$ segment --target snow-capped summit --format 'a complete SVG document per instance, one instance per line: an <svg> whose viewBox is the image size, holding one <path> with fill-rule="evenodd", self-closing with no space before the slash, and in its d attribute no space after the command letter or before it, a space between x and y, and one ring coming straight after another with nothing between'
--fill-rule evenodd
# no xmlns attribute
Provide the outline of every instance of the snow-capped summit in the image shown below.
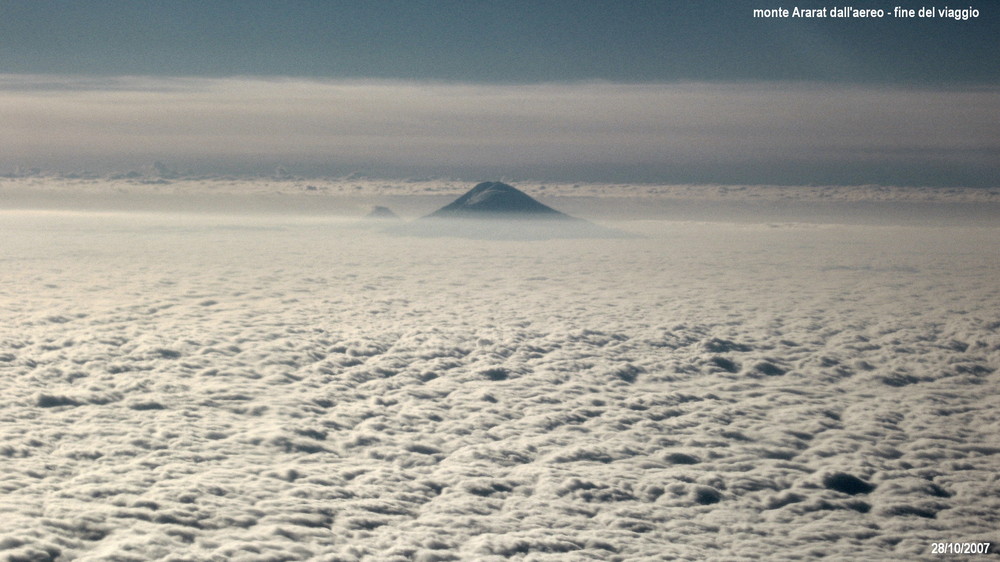
<svg viewBox="0 0 1000 562"><path fill-rule="evenodd" d="M515 216L528 216L532 218L555 218L566 219L573 218L541 203L516 188L501 182L482 182L451 203L432 213L427 217L440 218L477 218Z"/></svg>

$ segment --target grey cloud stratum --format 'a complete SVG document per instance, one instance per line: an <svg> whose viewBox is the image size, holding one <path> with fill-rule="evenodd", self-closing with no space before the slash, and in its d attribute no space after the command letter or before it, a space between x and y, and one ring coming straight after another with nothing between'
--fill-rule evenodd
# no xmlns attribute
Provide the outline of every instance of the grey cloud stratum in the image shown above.
<svg viewBox="0 0 1000 562"><path fill-rule="evenodd" d="M58 166L60 158L94 165L153 157L182 161L265 157L307 162L379 163L394 166L504 166L613 164L697 165L783 162L806 165L842 162L989 166L1000 153L1000 98L994 90L949 90L820 86L789 83L693 83L647 84L587 83L512 85L378 81L313 81L296 79L80 78L10 75L0 78L0 118L5 124L0 139L7 158L20 162Z"/></svg>

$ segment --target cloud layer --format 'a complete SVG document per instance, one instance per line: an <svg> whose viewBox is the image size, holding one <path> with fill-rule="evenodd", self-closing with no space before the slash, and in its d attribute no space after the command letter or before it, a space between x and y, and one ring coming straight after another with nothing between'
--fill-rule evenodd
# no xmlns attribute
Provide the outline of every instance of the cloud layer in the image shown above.
<svg viewBox="0 0 1000 562"><path fill-rule="evenodd" d="M0 118L6 123L0 139L10 163L47 166L147 162L153 159L192 164L289 161L317 165L419 170L436 169L506 168L516 170L591 170L597 167L675 170L711 169L753 172L762 167L827 173L834 167L910 169L961 167L981 172L1000 159L1000 97L995 90L939 90L773 83L711 83L639 84L592 83L509 85L382 81L310 81L297 79L71 78L52 76L4 76L0 82Z"/></svg>
<svg viewBox="0 0 1000 562"><path fill-rule="evenodd" d="M932 542L997 541L999 447L996 396L1000 355L995 229L645 223L643 239L533 242L446 241L389 237L328 222L163 215L7 212L0 214L0 261L0 352L0 555L9 559L506 560L799 559L822 553L835 559L912 559L930 556Z"/></svg>

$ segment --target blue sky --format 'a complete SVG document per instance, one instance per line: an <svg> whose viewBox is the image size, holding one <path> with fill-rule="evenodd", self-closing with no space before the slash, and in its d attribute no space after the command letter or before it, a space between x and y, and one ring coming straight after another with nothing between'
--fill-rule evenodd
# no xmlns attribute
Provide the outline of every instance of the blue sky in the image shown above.
<svg viewBox="0 0 1000 562"><path fill-rule="evenodd" d="M706 2L657 0L492 1L482 2L442 0L364 1L94 1L21 0L0 2L0 71L10 73L183 75L188 76L285 75L330 78L390 78L501 82L526 82L599 79L624 82L688 80L803 80L935 84L961 82L998 83L1000 65L994 65L1000 32L997 4L978 2L982 16L970 21L935 19L827 20L753 19L751 9L781 4L759 1ZM852 2L859 5L892 9L892 2ZM798 1L797 6L824 6L837 3Z"/></svg>
<svg viewBox="0 0 1000 562"><path fill-rule="evenodd" d="M35 1L0 1L0 116L33 134L0 136L6 158L0 169L18 166L109 168L151 158L194 169L266 167L276 164L322 174L359 169L368 173L470 175L500 173L561 179L746 183L876 183L990 185L998 175L997 91L1000 86L1000 4L972 2L981 15L973 19L754 19L752 9L778 6L755 1L708 2L632 1L376 1L368 2L248 1ZM277 103L291 122L311 123L301 135L271 113ZM122 111L87 111L102 101L119 103ZM197 101L207 96L218 113L209 116ZM851 5L892 10L894 5L859 1ZM544 128L546 108L561 108ZM463 120L465 127L441 127L441 121ZM437 103L413 93L433 89ZM287 101L296 94L311 101L300 106ZM367 121L349 107L362 103ZM834 5L801 1L800 8ZM252 141L254 133L276 142ZM141 111L159 103L163 111Z"/></svg>

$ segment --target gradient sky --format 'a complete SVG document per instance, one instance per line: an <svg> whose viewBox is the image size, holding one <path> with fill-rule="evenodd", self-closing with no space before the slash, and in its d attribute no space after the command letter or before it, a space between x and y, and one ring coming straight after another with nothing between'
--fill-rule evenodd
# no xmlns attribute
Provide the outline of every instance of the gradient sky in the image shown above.
<svg viewBox="0 0 1000 562"><path fill-rule="evenodd" d="M1000 4L972 1L981 14L976 19L852 20L753 19L751 9L778 7L766 2L574 1L505 2L401 1L344 2L272 1L33 1L0 1L0 118L8 125L0 143L0 171L32 165L50 169L136 167L159 159L190 170L266 168L281 164L301 172L472 175L501 173L562 179L745 183L873 183L994 186L1000 174L1000 64ZM851 2L892 11L893 3ZM834 5L802 1L785 7Z"/></svg>

